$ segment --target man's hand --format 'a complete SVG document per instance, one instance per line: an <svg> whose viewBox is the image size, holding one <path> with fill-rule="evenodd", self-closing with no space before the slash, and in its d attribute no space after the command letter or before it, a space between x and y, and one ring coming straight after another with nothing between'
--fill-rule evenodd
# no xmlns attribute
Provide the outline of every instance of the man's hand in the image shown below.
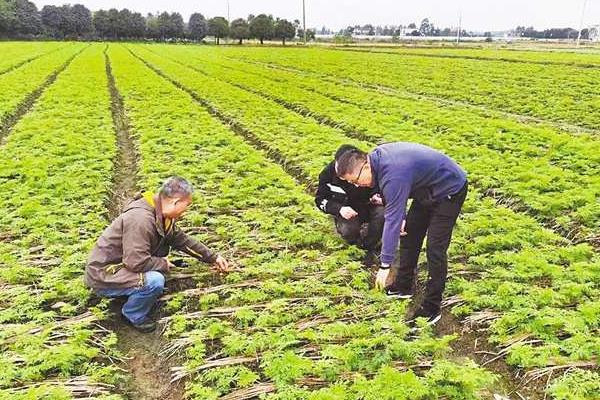
<svg viewBox="0 0 600 400"><path fill-rule="evenodd" d="M177 267L166 257L164 257L167 263L167 270L164 272L169 273L171 269Z"/></svg>
<svg viewBox="0 0 600 400"><path fill-rule="evenodd" d="M375 288L379 290L385 290L387 280L390 270L389 268L384 269L380 268L377 273L375 281Z"/></svg>
<svg viewBox="0 0 600 400"><path fill-rule="evenodd" d="M377 193L370 197L370 203L374 205L379 205L379 206L383 205L383 199L379 193Z"/></svg>
<svg viewBox="0 0 600 400"><path fill-rule="evenodd" d="M400 237L401 236L406 236L408 234L405 230L406 224L406 220L403 220L401 227Z"/></svg>
<svg viewBox="0 0 600 400"><path fill-rule="evenodd" d="M348 206L345 206L341 208L339 213L344 219L349 220L359 215L358 214L353 208L352 208Z"/></svg>
<svg viewBox="0 0 600 400"><path fill-rule="evenodd" d="M224 273L229 271L229 264L222 256L218 255L214 263L214 265L216 269L219 273Z"/></svg>

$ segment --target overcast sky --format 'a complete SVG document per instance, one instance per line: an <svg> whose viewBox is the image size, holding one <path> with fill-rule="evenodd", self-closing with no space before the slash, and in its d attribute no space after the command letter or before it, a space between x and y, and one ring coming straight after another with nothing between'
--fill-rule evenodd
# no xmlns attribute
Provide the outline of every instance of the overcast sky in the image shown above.
<svg viewBox="0 0 600 400"><path fill-rule="evenodd" d="M538 29L552 27L579 27L582 8L584 0L500 0L496 1L482 0L414 0L410 1L378 0L306 0L307 27L318 27L325 26L336 29L355 24L393 25L406 24L413 22L419 23L426 16L438 27L457 26L459 13L462 13L463 27L468 30L501 30L513 28L518 25L532 25ZM227 0L72 0L33 0L39 8L47 4L60 5L66 3L82 3L92 10L114 8L125 8L144 13L162 11L176 11L181 13L186 20L192 12L200 12L208 17L219 16L227 17ZM255 14L265 13L292 20L297 19L301 20L302 12L302 0L229 0L230 18L245 17L250 13ZM600 24L600 0L587 0L585 24Z"/></svg>

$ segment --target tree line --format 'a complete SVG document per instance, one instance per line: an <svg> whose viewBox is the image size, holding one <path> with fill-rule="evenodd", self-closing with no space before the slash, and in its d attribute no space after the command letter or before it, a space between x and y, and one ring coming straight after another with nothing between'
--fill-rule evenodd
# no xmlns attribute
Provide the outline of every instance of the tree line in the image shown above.
<svg viewBox="0 0 600 400"><path fill-rule="evenodd" d="M406 25L376 26L370 24L349 26L336 33L341 36L363 35L370 36L430 36L434 37L439 36L457 36L457 28L440 28L434 25L428 18L424 18L418 26L415 22ZM536 30L532 27L519 26L510 32L510 36L543 39L577 39L579 31L572 28L553 28L542 30ZM581 30L581 39L588 39L590 35L589 29L586 28ZM461 30L461 37L475 36L475 33ZM324 27L319 31L323 34L331 34L331 31ZM491 32L486 32L482 35L488 38L492 36Z"/></svg>
<svg viewBox="0 0 600 400"><path fill-rule="evenodd" d="M304 34L297 19L293 22L264 14L252 15L231 21L219 16L207 19L200 13L193 13L186 23L181 15L176 12L170 13L166 12L144 15L125 9L111 9L92 12L82 4L56 6L48 5L39 10L35 4L27 0L0 0L0 37L9 38L93 39L112 40L137 40L141 39L170 40L201 40L208 36L214 37L218 45L222 38L233 38L241 44L245 39L258 39L262 44L264 40L281 40L283 44L297 36L302 38ZM307 31L308 39L314 39L314 31Z"/></svg>
<svg viewBox="0 0 600 400"><path fill-rule="evenodd" d="M513 32L513 36L543 39L576 39L580 33L577 29L569 28L554 28L536 31L533 27L517 26ZM589 28L585 28L581 30L581 39L589 39Z"/></svg>
<svg viewBox="0 0 600 400"><path fill-rule="evenodd" d="M390 36L394 37L407 36L456 36L458 28L453 27L439 28L432 23L429 18L425 18L418 24L413 22L405 25L374 25L370 24L360 25L351 25L338 31L334 31L324 26L318 31L322 35L335 35L343 37L351 37L356 35L373 36ZM509 31L510 36L543 39L577 39L579 32L577 29L569 28L553 28L541 30L537 30L532 27L518 26L514 29ZM585 28L581 32L581 39L588 39L595 31ZM460 37L477 36L474 32L461 29ZM493 33L484 31L483 36L491 38Z"/></svg>
<svg viewBox="0 0 600 400"><path fill-rule="evenodd" d="M350 37L354 35L377 36L438 36L455 36L457 33L457 28L439 28L430 22L429 18L424 18L418 26L415 22L404 25L395 25L375 26L371 24L349 26L337 32L337 35ZM461 30L461 36L470 36L474 34L465 30ZM331 31L324 27L320 30L322 34L331 34Z"/></svg>

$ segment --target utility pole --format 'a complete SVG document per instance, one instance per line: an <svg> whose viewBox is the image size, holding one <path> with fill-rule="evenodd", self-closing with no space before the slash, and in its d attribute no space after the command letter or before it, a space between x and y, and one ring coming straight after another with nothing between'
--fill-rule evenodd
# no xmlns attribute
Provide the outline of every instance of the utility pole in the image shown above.
<svg viewBox="0 0 600 400"><path fill-rule="evenodd" d="M229 26L230 24L230 4L229 0L226 0L227 14L227 20ZM229 37L223 39L226 40L226 43L229 43Z"/></svg>
<svg viewBox="0 0 600 400"><path fill-rule="evenodd" d="M461 35L462 16L462 11L460 11L459 14L459 18L458 29L457 34L456 43L459 44Z"/></svg>
<svg viewBox="0 0 600 400"><path fill-rule="evenodd" d="M585 12L585 11L587 0L585 0L583 1L583 5L580 23L579 32L578 34L576 47L579 47L580 43L581 35L583 27Z"/></svg>
<svg viewBox="0 0 600 400"><path fill-rule="evenodd" d="M302 1L303 11L303 37L304 43L306 46L307 40L306 21L305 2L305 0Z"/></svg>

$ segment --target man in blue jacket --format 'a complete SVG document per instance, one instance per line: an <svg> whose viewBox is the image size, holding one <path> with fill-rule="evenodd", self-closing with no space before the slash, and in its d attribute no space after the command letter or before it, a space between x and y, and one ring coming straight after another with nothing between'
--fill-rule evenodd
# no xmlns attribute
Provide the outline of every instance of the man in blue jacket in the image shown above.
<svg viewBox="0 0 600 400"><path fill-rule="evenodd" d="M385 206L385 220L382 238L381 265L376 277L376 287L384 289L389 296L409 299L413 294L413 289L419 254L426 234L427 236L427 261L429 274L424 301L414 317L425 317L430 324L434 324L440 319L441 302L447 276L447 253L453 229L467 194L467 174L449 157L429 147L414 143L398 142L381 145L369 154L360 151L343 154L335 167L339 177L357 186L366 187L377 187L382 195ZM390 285L386 286L390 266L394 260L399 240L400 244L398 274ZM406 213L407 200L413 198L410 210Z"/></svg>

